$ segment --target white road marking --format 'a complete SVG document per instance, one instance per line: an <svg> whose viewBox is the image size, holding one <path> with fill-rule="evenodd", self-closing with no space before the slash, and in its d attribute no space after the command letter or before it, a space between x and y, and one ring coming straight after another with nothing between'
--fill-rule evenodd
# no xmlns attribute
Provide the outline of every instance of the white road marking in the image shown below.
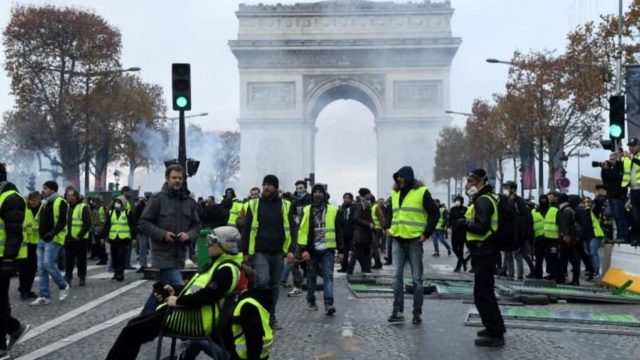
<svg viewBox="0 0 640 360"><path fill-rule="evenodd" d="M86 277L89 279L109 279L113 277L115 273L111 272L104 272L94 275ZM125 270L125 274L136 273L134 272L138 270Z"/></svg>
<svg viewBox="0 0 640 360"><path fill-rule="evenodd" d="M353 327L351 323L346 321L342 327L342 336L345 337L353 337Z"/></svg>
<svg viewBox="0 0 640 360"><path fill-rule="evenodd" d="M101 268L106 267L106 265L88 265L87 268L87 272ZM39 271L37 271L35 275L34 283L35 282L39 282ZM78 276L77 273L77 269L74 269L73 275ZM64 270L59 271L65 276L64 275ZM87 277L90 278L92 277Z"/></svg>
<svg viewBox="0 0 640 360"><path fill-rule="evenodd" d="M112 299L125 292L147 282L147 280L138 280L96 299L60 316L49 321L29 331L18 343L22 343L47 331L59 325L64 322L92 309L105 302Z"/></svg>
<svg viewBox="0 0 640 360"><path fill-rule="evenodd" d="M35 351L15 359L18 360L34 360L50 354L55 351L72 344L98 332L102 331L138 315L142 309L141 307L118 316L105 322L92 327L55 342L45 346Z"/></svg>

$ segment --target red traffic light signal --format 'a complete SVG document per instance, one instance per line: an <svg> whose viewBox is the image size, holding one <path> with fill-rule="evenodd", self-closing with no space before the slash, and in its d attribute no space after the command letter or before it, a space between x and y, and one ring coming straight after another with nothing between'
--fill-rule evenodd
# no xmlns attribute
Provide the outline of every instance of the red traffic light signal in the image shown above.
<svg viewBox="0 0 640 360"><path fill-rule="evenodd" d="M172 63L172 106L173 110L191 110L191 100L190 77L190 64L182 63Z"/></svg>

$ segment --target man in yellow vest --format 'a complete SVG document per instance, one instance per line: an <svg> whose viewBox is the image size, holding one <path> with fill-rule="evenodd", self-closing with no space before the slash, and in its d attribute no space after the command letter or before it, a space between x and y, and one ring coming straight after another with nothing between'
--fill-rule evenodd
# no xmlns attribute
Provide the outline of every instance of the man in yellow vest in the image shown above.
<svg viewBox="0 0 640 360"><path fill-rule="evenodd" d="M277 322L275 315L278 295L278 288L283 269L283 256L286 256L289 263L294 262L294 253L295 235L292 226L294 213L289 201L282 198L278 193L279 181L275 175L268 175L263 178L262 189L262 195L260 199L254 199L250 201L246 216L246 221L243 231L241 246L241 251L244 255L244 261L251 264L258 276L258 280L255 285L258 288L266 288L272 290L273 302L269 310L271 314L271 327L277 330L281 328Z"/></svg>
<svg viewBox="0 0 640 360"><path fill-rule="evenodd" d="M157 299L163 303L150 313L140 315L128 322L127 326L120 333L107 356L107 360L135 360L142 344L151 341L157 337L162 326L172 329L193 328L200 325L205 333L212 337L218 335L221 318L221 311L225 308L225 304L236 291L240 274L240 268L242 257L238 252L238 243L240 239L240 234L236 228L224 225L213 230L207 238L207 250L211 260L209 265L192 277L190 281L184 286L165 285L166 294L153 293ZM226 353L220 347L216 347L211 355L215 359L227 359ZM199 308L200 316L180 317L181 311L189 311ZM184 318L201 320L201 324L195 324L185 323ZM165 320L165 315L168 308L177 306L181 309L175 309Z"/></svg>
<svg viewBox="0 0 640 360"><path fill-rule="evenodd" d="M634 247L640 245L640 142L638 138L633 138L628 142L629 149L629 153L625 154L625 158L623 160L623 177L621 186L624 188L628 186L630 190L629 195L632 211L633 220L631 228L631 243Z"/></svg>
<svg viewBox="0 0 640 360"><path fill-rule="evenodd" d="M500 254L494 234L498 231L498 202L491 186L488 182L486 171L482 169L476 169L467 175L466 193L470 198L471 203L465 215L465 219L459 219L455 225L467 231L467 243L471 252L474 271L474 301L485 329L478 332L478 337L475 341L476 346L484 346L495 347L504 345L504 335L506 328L496 300L494 286L494 278L497 262Z"/></svg>
<svg viewBox="0 0 640 360"><path fill-rule="evenodd" d="M542 279L543 275L543 263L545 259L546 242L544 234L545 234L544 227L544 219L549 208L549 201L546 194L541 194L539 197L537 208L531 210L533 221L534 243L534 260L535 258L534 271L531 277L538 279Z"/></svg>
<svg viewBox="0 0 640 360"><path fill-rule="evenodd" d="M41 200L41 193L34 191L27 196L27 206L25 212L25 219L23 225L23 233L24 235L23 246L26 246L27 253L25 258L18 263L19 273L19 289L21 300L34 299L38 297L32 290L33 283L37 272L37 247L39 236L38 232L40 211L42 207Z"/></svg>
<svg viewBox="0 0 640 360"><path fill-rule="evenodd" d="M372 220L374 224L373 237L373 242L371 248L371 256L375 264L370 269L381 269L383 264L381 258L380 253L384 254L385 250L386 244L384 244L384 239L382 231L382 227L384 223L384 215L383 211L384 199L380 198L376 200L374 196L372 199L373 202L371 210L372 214Z"/></svg>
<svg viewBox="0 0 640 360"><path fill-rule="evenodd" d="M131 240L135 237L137 228L135 224L134 216L127 210L121 199L118 197L113 199L112 209L107 216L102 236L108 240L110 244L111 262L113 266L114 274L113 278L117 281L124 281L124 276L126 257L126 253L127 247L131 245Z"/></svg>
<svg viewBox="0 0 640 360"><path fill-rule="evenodd" d="M337 207L328 203L328 197L323 184L315 184L312 189L312 203L303 208L298 235L298 246L302 256L302 260L308 263L307 282L307 303L310 310L318 310L315 295L317 274L319 270L323 280L324 309L327 315L332 316L335 312L333 292L333 271L336 258L335 251L338 250L338 260L342 261L343 253L341 223Z"/></svg>
<svg viewBox="0 0 640 360"><path fill-rule="evenodd" d="M433 234L440 215L436 204L432 198L427 186L420 181L415 179L413 169L409 166L404 166L392 175L395 183L392 190L391 217L386 221L390 225L389 232L393 239L393 262L395 266L394 283L394 298L392 315L388 318L388 322L404 322L404 266L408 262L410 266L414 285L413 300L413 317L412 322L417 325L422 322L421 318L424 295L423 284L423 244Z"/></svg>
<svg viewBox="0 0 640 360"><path fill-rule="evenodd" d="M80 195L76 189L70 189L66 191L65 198L69 205L67 220L67 230L66 241L64 246L65 252L65 279L70 285L73 277L73 270L77 262L79 282L79 286L85 286L86 282L87 262L87 250L90 240L91 220L91 216L89 208L86 204L80 202Z"/></svg>
<svg viewBox="0 0 640 360"><path fill-rule="evenodd" d="M237 221L242 211L243 204L240 200L236 198L236 194L234 188L227 188L223 199L221 203L229 212L229 217L227 223L228 226L233 226L238 227Z"/></svg>
<svg viewBox="0 0 640 360"><path fill-rule="evenodd" d="M433 236L433 243L434 253L431 255L435 257L440 257L439 250L439 243L443 244L447 250L448 256L450 256L452 252L451 246L447 243L446 239L447 223L448 213L445 205L440 203L438 199L435 200L440 216L435 229Z"/></svg>
<svg viewBox="0 0 640 360"><path fill-rule="evenodd" d="M12 316L9 295L10 279L15 270L15 260L18 256L23 238L23 226L25 207L25 202L18 192L14 184L8 182L5 165L0 163L0 222L1 226L0 231L0 342L0 358L6 359L10 358L9 350L17 341L21 337L29 330L30 326L21 323ZM9 343L7 344L7 336L9 336Z"/></svg>
<svg viewBox="0 0 640 360"><path fill-rule="evenodd" d="M57 258L66 238L66 229L68 204L58 192L58 185L55 181L51 180L44 183L42 188L43 200L43 207L39 221L39 228L40 240L38 241L37 252L39 275L39 297L30 304L36 306L46 305L50 303L49 279L50 276L60 290L59 295L59 301L62 301L68 297L70 290L70 286L64 279L57 266Z"/></svg>
<svg viewBox="0 0 640 360"><path fill-rule="evenodd" d="M548 194L549 208L544 217L545 256L545 260L547 263L547 271L549 275L544 277L545 279L552 280L560 280L560 263L559 259L560 239L560 232L558 218L558 210L560 193L556 191L553 191Z"/></svg>
<svg viewBox="0 0 640 360"><path fill-rule="evenodd" d="M593 203L592 199L588 197L583 197L582 204L584 208L585 218L583 229L584 248L591 262L593 272L589 274L587 280L591 281L600 275L600 261L598 252L600 247L601 242L604 236L604 232L600 224L599 220L594 213L593 208Z"/></svg>

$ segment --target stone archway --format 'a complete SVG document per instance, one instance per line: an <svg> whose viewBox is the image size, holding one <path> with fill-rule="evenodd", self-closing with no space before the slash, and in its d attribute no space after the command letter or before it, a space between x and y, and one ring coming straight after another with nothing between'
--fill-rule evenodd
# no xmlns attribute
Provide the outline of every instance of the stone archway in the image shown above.
<svg viewBox="0 0 640 360"><path fill-rule="evenodd" d="M430 183L436 141L440 128L451 120L444 112L449 106L449 75L451 62L461 41L451 36L450 21L453 11L448 2L407 4L347 0L287 5L240 5L237 15L239 22L238 39L230 41L230 47L237 59L240 73L240 117L238 121L241 133L241 190L259 183L267 172L279 175L283 189L292 187L294 181L314 171L315 121L321 109L335 99L351 99L361 102L374 113L377 148L377 183L380 194L390 186L392 173L404 164L411 164L419 177Z"/></svg>

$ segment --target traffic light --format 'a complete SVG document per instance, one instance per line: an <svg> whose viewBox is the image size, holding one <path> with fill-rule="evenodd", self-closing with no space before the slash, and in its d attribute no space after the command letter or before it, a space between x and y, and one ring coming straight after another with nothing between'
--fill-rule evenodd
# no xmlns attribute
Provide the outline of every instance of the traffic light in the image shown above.
<svg viewBox="0 0 640 360"><path fill-rule="evenodd" d="M609 127L608 131L610 139L614 140L621 139L625 137L625 100L623 95L619 95L609 97L609 104L610 108L609 117Z"/></svg>
<svg viewBox="0 0 640 360"><path fill-rule="evenodd" d="M172 63L172 104L173 110L191 110L191 100L190 77L190 64L178 63Z"/></svg>

